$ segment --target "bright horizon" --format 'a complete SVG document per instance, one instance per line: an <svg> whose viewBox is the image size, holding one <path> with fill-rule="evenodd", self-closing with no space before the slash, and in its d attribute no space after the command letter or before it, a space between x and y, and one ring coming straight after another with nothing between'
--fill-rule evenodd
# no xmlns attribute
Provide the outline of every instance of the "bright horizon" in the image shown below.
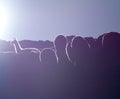
<svg viewBox="0 0 120 99"><path fill-rule="evenodd" d="M120 17L119 8L120 0L73 0L60 0L62 1L56 0L7 0L0 0L0 39L6 40L10 40L15 37L19 39L20 40L26 39L33 40L51 40L53 41L57 35L62 34L66 36L69 35L79 35L85 37L91 36L96 37L104 33L113 31L118 32L120 32L120 23L119 19Z"/></svg>

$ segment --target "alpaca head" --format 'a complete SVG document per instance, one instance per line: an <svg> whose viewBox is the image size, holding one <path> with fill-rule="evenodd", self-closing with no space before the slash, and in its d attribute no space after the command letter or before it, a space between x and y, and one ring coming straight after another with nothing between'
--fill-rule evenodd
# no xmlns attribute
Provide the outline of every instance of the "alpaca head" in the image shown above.
<svg viewBox="0 0 120 99"><path fill-rule="evenodd" d="M57 51L59 51L60 49L60 51L65 49L67 42L67 41L66 37L62 35L58 35L55 40L54 43L54 45Z"/></svg>
<svg viewBox="0 0 120 99"><path fill-rule="evenodd" d="M10 41L10 45L13 45L17 43L18 42L16 38L12 38L14 39Z"/></svg>
<svg viewBox="0 0 120 99"><path fill-rule="evenodd" d="M21 47L17 39L16 38L12 38L14 39L10 41L10 46L11 44L14 48L16 53L18 53L18 52L21 48Z"/></svg>

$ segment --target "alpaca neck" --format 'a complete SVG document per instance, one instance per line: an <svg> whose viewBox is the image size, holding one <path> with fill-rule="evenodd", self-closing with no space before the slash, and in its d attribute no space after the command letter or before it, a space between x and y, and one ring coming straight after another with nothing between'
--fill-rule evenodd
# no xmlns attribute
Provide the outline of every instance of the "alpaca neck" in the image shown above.
<svg viewBox="0 0 120 99"><path fill-rule="evenodd" d="M17 40L14 44L15 52L17 53L21 51L22 49L18 41Z"/></svg>
<svg viewBox="0 0 120 99"><path fill-rule="evenodd" d="M18 52L16 48L15 44L13 44L15 53L19 53Z"/></svg>

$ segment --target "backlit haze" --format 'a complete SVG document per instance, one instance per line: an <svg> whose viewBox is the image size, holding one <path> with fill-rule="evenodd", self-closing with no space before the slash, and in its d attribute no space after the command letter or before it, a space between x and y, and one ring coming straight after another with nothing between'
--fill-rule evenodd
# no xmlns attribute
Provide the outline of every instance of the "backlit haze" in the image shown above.
<svg viewBox="0 0 120 99"><path fill-rule="evenodd" d="M58 34L69 35L80 35L84 37L89 36L97 37L101 34L102 34L106 32L114 31L119 32L120 30L120 0L0 0L0 39L9 40L13 38L13 37L17 37L20 40L24 39L37 40L54 40L55 38Z"/></svg>

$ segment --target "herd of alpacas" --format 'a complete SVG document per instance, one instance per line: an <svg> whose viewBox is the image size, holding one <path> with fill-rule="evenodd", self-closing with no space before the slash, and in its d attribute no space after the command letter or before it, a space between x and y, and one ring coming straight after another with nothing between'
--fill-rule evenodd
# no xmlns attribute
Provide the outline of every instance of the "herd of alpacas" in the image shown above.
<svg viewBox="0 0 120 99"><path fill-rule="evenodd" d="M120 99L120 42L120 33L114 32L110 32L99 36L98 38L88 37L75 36L71 36L68 38L62 35L58 35L55 39L52 47L40 49L32 47L23 47L21 43L15 38L8 43L13 47L12 51L4 52L0 52L0 99Z"/></svg>

